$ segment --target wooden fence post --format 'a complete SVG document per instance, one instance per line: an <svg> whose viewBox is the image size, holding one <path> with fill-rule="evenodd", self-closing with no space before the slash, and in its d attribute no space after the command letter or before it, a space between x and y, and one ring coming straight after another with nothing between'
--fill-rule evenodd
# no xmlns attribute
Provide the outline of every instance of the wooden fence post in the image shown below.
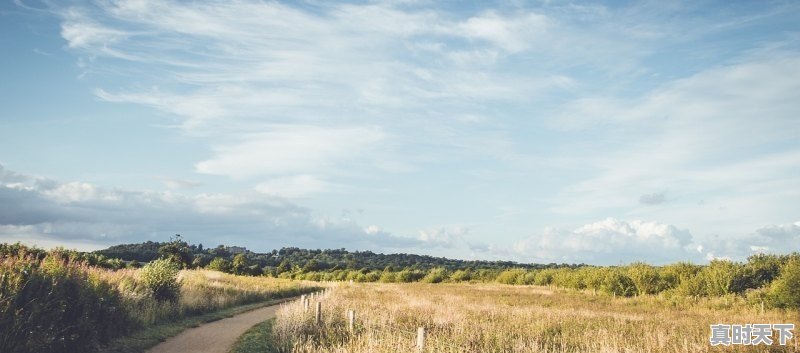
<svg viewBox="0 0 800 353"><path fill-rule="evenodd" d="M761 301L761 313L763 316L764 312L764 303L765 302Z"/></svg>
<svg viewBox="0 0 800 353"><path fill-rule="evenodd" d="M322 303L318 301L316 304L315 319L315 323L319 325L321 322L321 307Z"/></svg>
<svg viewBox="0 0 800 353"><path fill-rule="evenodd" d="M309 298L305 298L303 304L304 308L304 312L307 312L309 308L310 304L310 300Z"/></svg>
<svg viewBox="0 0 800 353"><path fill-rule="evenodd" d="M425 344L425 328L423 327L418 327L417 334L417 340L416 344L417 352L424 352Z"/></svg>
<svg viewBox="0 0 800 353"><path fill-rule="evenodd" d="M348 324L349 330L351 333L354 332L355 312L354 310L348 310Z"/></svg>

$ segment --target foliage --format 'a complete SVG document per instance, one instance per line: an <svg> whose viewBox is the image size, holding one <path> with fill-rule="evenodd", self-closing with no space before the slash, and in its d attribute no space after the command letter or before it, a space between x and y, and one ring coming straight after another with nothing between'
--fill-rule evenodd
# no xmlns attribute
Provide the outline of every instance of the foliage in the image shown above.
<svg viewBox="0 0 800 353"><path fill-rule="evenodd" d="M17 244L0 244L0 353L44 353L91 352L117 338L156 325L248 304L296 295L320 289L318 286L276 279L235 276L212 271L193 271L185 270L180 273L181 280L177 287L172 286L178 267L167 260L157 260L138 270L129 269L111 270L98 266L105 261L94 254L90 256L75 251L60 249L46 251ZM161 288L166 288L173 293L182 293L173 300L158 300L156 296L163 297ZM94 259L97 265L90 265L88 259Z"/></svg>
<svg viewBox="0 0 800 353"><path fill-rule="evenodd" d="M800 259L793 258L780 268L780 276L771 284L768 298L773 306L781 308L800 308Z"/></svg>
<svg viewBox="0 0 800 353"><path fill-rule="evenodd" d="M642 263L634 263L628 266L627 274L633 283L639 295L655 294L661 292L664 288L659 272L652 266Z"/></svg>
<svg viewBox="0 0 800 353"><path fill-rule="evenodd" d="M249 262L245 254L238 254L234 256L232 264L232 270L234 274L240 275L248 273Z"/></svg>
<svg viewBox="0 0 800 353"><path fill-rule="evenodd" d="M365 268L369 271L381 271L389 267L394 273L403 269L428 271L434 268L444 268L449 271L464 270L502 270L514 268L522 268L527 270L565 267L576 268L582 265L554 264L529 264L506 261L471 261L410 254L380 254L369 251L348 251L344 249L333 249L319 250L292 248L284 248L265 253L250 252L243 248L220 245L213 248L206 248L185 243L177 237L168 243L147 242L140 244L128 244L113 246L95 253L124 260L150 261L168 252L172 256L182 258L181 262L191 266L193 260L199 256L204 259L208 259L207 264L213 257L220 257L232 262L235 255L243 253L250 265L257 265L262 269L268 267L277 268L276 275L291 271L313 272L322 271L331 272L337 270L359 270ZM183 252L188 253L189 257L183 258Z"/></svg>
<svg viewBox="0 0 800 353"><path fill-rule="evenodd" d="M4 253L0 259L0 352L18 353L35 352L77 352L106 343L112 338L128 331L132 323L122 308L122 299L112 286L88 272L86 262L74 261L64 255L65 251L56 251L39 259L43 253L39 250L16 246L16 254Z"/></svg>
<svg viewBox="0 0 800 353"><path fill-rule="evenodd" d="M229 273L232 271L232 267L231 263L227 260L219 257L215 257L206 267L206 269L219 271L222 272Z"/></svg>
<svg viewBox="0 0 800 353"><path fill-rule="evenodd" d="M162 259L167 259L180 266L180 268L189 268L193 261L193 257L187 243L183 241L180 234L176 234L172 241L158 248L158 252Z"/></svg>
<svg viewBox="0 0 800 353"><path fill-rule="evenodd" d="M449 272L444 268L436 268L431 270L422 278L422 282L429 283L439 283L444 281L449 278Z"/></svg>
<svg viewBox="0 0 800 353"><path fill-rule="evenodd" d="M144 286L149 289L155 299L160 301L173 300L177 300L180 295L180 284L178 283L177 276L180 270L176 263L169 259L159 259L151 262L144 266L140 272L140 279Z"/></svg>
<svg viewBox="0 0 800 353"><path fill-rule="evenodd" d="M502 272L496 277L496 282L504 284L521 284L524 276L526 272L524 269L509 269Z"/></svg>

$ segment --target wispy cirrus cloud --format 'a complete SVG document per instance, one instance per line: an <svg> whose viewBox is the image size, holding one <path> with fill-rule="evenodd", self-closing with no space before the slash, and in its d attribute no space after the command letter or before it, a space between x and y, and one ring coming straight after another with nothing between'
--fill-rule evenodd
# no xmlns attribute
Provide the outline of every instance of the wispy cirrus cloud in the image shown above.
<svg viewBox="0 0 800 353"><path fill-rule="evenodd" d="M140 111L160 116L167 134L196 142L194 152L183 161L184 174L161 179L170 192L139 192L185 199L174 207L224 213L217 226L236 223L232 213L269 208L259 202L302 202L337 213L332 201L354 203L343 207L371 206L380 213L366 228L347 224L348 231L380 238L390 230L443 251L515 254L510 244L549 224L544 240L566 238L578 243L604 237L619 242L619 252L597 245L595 254L568 247L547 246L553 257L570 258L569 250L600 262L629 258L625 250L661 246L664 239L681 239L690 228L693 242L710 248L715 239L748 233L767 224L784 224L797 218L790 207L798 196L796 126L798 81L797 20L800 7L793 3L725 4L662 2L605 5L589 3L482 4L467 6L430 2L313 3L309 2L116 0L49 4L59 21L67 52L77 56L84 82L93 87L97 100L119 109L147 107ZM21 204L37 208L39 197L49 200L38 216L9 212L25 220L65 212L63 204L132 200L90 182L55 184L28 198L16 188ZM346 222L305 210L296 227L316 236L339 233ZM468 232L426 224L481 224ZM714 256L743 256L740 250L718 248ZM248 191L230 194L218 192L231 185ZM535 237L521 247L536 250ZM281 213L276 224L294 219ZM203 180L201 187L180 181ZM613 215L615 222L593 222ZM640 236L650 231L664 236ZM723 5L727 11L708 10Z"/></svg>

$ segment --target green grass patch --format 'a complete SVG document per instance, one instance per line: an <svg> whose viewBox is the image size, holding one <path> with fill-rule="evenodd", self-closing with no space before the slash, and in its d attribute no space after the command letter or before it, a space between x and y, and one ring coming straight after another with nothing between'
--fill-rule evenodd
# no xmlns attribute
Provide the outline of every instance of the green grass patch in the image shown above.
<svg viewBox="0 0 800 353"><path fill-rule="evenodd" d="M269 319L251 328L241 336L238 339L229 353L279 353L275 346L272 331L275 319Z"/></svg>
<svg viewBox="0 0 800 353"><path fill-rule="evenodd" d="M141 353L171 337L175 336L187 329L197 327L203 324L231 317L241 313L263 307L278 304L286 299L280 299L259 303L239 306L197 316L174 322L161 324L137 331L130 335L116 339L109 345L100 349L99 353ZM260 351L263 352L273 352L271 351Z"/></svg>

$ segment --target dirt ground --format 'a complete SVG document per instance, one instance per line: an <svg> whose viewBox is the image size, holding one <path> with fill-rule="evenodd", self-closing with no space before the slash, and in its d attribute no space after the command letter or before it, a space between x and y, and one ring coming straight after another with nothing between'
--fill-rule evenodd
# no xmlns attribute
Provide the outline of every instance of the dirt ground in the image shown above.
<svg viewBox="0 0 800 353"><path fill-rule="evenodd" d="M150 349L145 353L226 353L231 349L237 338L246 332L251 327L261 322L274 317L279 305L275 305L258 309L240 314L233 317L209 323L195 328L189 329L176 336L169 339Z"/></svg>

